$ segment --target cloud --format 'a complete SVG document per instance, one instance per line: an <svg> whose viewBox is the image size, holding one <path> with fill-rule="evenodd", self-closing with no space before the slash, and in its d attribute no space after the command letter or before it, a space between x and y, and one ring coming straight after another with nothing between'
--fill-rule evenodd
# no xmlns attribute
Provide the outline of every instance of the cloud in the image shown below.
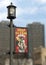
<svg viewBox="0 0 46 65"><path fill-rule="evenodd" d="M7 15L6 12L6 8L7 10L6 6L8 6L10 2L10 0L3 0L1 1L0 2L0 22L3 18L5 20Z"/></svg>
<svg viewBox="0 0 46 65"><path fill-rule="evenodd" d="M24 8L17 8L17 16L23 15L24 14L29 14L27 15L31 14L32 15L37 13L38 9L37 7L31 7L27 8L28 7Z"/></svg>
<svg viewBox="0 0 46 65"><path fill-rule="evenodd" d="M33 0L38 3L45 4L46 2L46 0Z"/></svg>
<svg viewBox="0 0 46 65"><path fill-rule="evenodd" d="M7 18L7 13L3 12L5 13L0 13L1 17L0 15L0 22L2 20L6 20Z"/></svg>
<svg viewBox="0 0 46 65"><path fill-rule="evenodd" d="M31 5L29 6L28 7L26 6L27 4L25 4L25 7L17 6L17 8L16 8L16 16L19 17L21 16L22 17L24 15L26 16L26 15L37 15L39 12L43 12L44 13L46 11L46 7L40 7L40 8L38 6L35 6L36 5L32 6ZM16 0L14 1L13 0L2 0L0 1L0 10L2 10L3 12L0 11L0 14L1 16L0 16L0 21L1 19L5 19L6 16L5 15L8 15L6 14L7 12L6 10L8 9L5 7L8 6L10 3L12 1L13 3L16 4L16 3L19 4L19 3L16 2L22 2L21 0L18 0L18 1ZM37 3L46 3L46 0L32 0L33 2L37 2ZM30 0L27 0L27 2L30 2ZM24 6L24 3L23 3ZM30 3L27 3L30 4ZM1 18L1 17L3 17ZM24 0L23 1L24 1ZM31 2L32 3L32 2Z"/></svg>
<svg viewBox="0 0 46 65"><path fill-rule="evenodd" d="M44 7L41 7L41 12L42 10L45 14L46 10L46 6L42 6Z"/></svg>
<svg viewBox="0 0 46 65"><path fill-rule="evenodd" d="M10 0L2 0L0 3L0 8L7 6L10 2Z"/></svg>
<svg viewBox="0 0 46 65"><path fill-rule="evenodd" d="M42 3L46 3L46 0L37 0Z"/></svg>

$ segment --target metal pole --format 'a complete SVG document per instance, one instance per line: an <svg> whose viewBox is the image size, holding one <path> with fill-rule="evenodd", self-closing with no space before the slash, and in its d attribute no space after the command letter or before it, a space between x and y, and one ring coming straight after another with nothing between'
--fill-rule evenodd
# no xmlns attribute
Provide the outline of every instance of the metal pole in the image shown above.
<svg viewBox="0 0 46 65"><path fill-rule="evenodd" d="M10 21L10 65L13 65L13 22L11 18Z"/></svg>

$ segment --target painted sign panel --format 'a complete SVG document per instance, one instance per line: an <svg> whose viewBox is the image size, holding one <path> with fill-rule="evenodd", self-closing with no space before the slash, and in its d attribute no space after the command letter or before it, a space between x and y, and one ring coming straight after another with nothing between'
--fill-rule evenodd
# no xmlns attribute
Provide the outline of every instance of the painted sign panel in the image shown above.
<svg viewBox="0 0 46 65"><path fill-rule="evenodd" d="M28 45L27 40L27 29L25 28L15 28L15 52L18 53L27 53L28 52L28 48L27 43Z"/></svg>

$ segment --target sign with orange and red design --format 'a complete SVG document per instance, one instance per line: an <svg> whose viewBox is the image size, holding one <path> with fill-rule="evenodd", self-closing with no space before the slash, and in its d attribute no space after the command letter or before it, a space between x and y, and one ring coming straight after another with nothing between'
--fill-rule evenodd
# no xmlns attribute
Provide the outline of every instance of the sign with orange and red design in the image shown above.
<svg viewBox="0 0 46 65"><path fill-rule="evenodd" d="M21 28L17 27L19 28L15 28L15 52L18 53L27 53L28 52L28 48L27 43L28 45L27 41L28 43L27 38L27 28Z"/></svg>

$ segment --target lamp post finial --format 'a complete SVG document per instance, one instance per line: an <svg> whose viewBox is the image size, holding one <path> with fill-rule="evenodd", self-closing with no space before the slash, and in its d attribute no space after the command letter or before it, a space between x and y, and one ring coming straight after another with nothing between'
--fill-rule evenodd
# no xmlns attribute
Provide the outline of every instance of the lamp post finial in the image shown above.
<svg viewBox="0 0 46 65"><path fill-rule="evenodd" d="M12 6L12 1L11 4Z"/></svg>

